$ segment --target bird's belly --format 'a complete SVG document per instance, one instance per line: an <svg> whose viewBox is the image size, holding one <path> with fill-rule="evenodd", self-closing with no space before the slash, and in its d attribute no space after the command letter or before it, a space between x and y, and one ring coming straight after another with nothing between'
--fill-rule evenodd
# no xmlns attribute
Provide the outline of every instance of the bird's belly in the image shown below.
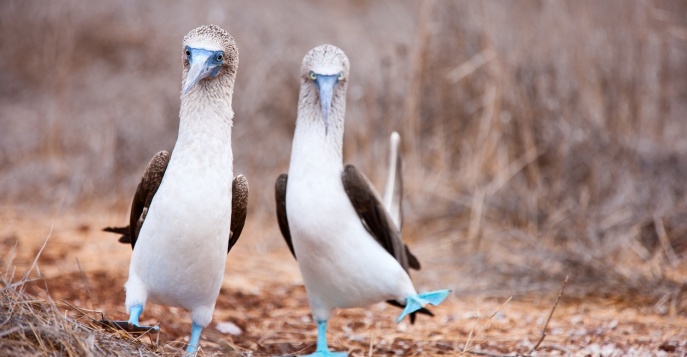
<svg viewBox="0 0 687 357"><path fill-rule="evenodd" d="M320 248L317 254L297 254L299 264L309 296L316 305L323 305L329 308L339 308L360 307L387 300L403 298L414 293L414 289L408 275L401 267L396 260L385 251L378 251L375 246L363 244L350 244L343 248L348 250L337 249L335 245ZM331 236L332 239L347 239L354 241L351 236Z"/></svg>
<svg viewBox="0 0 687 357"><path fill-rule="evenodd" d="M220 181L207 179L202 177L175 175L173 171L171 176L165 178L152 203L133 252L131 263L131 272L137 275L145 285L150 301L162 304L182 307L190 310L196 307L214 304L221 288L226 260L230 227L231 207L231 186ZM228 177L223 181L231 181Z"/></svg>
<svg viewBox="0 0 687 357"><path fill-rule="evenodd" d="M414 293L414 288L408 275L396 260L366 231L343 189L319 189L314 185L310 185L307 191L297 186L287 194L287 212L294 248L313 309L359 307L386 300L404 297Z"/></svg>

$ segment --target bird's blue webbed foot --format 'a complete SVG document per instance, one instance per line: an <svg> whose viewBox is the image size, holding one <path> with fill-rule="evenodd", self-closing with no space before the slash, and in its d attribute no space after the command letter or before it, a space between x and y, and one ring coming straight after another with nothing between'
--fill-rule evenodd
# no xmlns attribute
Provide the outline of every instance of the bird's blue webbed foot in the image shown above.
<svg viewBox="0 0 687 357"><path fill-rule="evenodd" d="M403 311L397 319L395 323L400 323L403 318L407 315L422 308L427 304L437 306L446 299L446 298L452 291L447 289L445 290L439 290L431 292L414 295L406 298L406 305Z"/></svg>
<svg viewBox="0 0 687 357"><path fill-rule="evenodd" d="M330 352L326 340L326 335L327 321L326 320L322 321L318 321L318 334L316 351L314 353L303 356L305 357L346 357L349 355L345 352Z"/></svg>
<svg viewBox="0 0 687 357"><path fill-rule="evenodd" d="M139 326L139 320L140 316L143 311L143 305L133 305L130 310L130 317L128 321L122 321L100 320L101 324L110 327L126 331L132 334L157 333L159 332L159 326Z"/></svg>
<svg viewBox="0 0 687 357"><path fill-rule="evenodd" d="M127 331L139 333L150 332L156 333L160 331L158 326L141 326L139 323L139 318L143 311L143 305L139 304L140 305L135 305L131 307L130 312L130 317L128 321L127 320L128 327Z"/></svg>

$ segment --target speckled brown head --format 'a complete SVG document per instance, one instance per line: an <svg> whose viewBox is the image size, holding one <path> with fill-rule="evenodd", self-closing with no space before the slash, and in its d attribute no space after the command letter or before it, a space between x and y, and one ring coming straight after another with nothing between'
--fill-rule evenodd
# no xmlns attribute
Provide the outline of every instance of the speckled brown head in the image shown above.
<svg viewBox="0 0 687 357"><path fill-rule="evenodd" d="M208 80L221 79L233 87L238 65L238 51L235 40L228 32L215 25L206 25L194 29L185 36L183 41L182 60L184 68L182 79L182 95L188 92L199 85L207 85Z"/></svg>
<svg viewBox="0 0 687 357"><path fill-rule="evenodd" d="M321 75L342 75L340 80L347 80L349 73L349 60L344 51L337 47L329 44L325 44L316 47L307 52L302 61L301 74L302 83L311 79L311 72Z"/></svg>
<svg viewBox="0 0 687 357"><path fill-rule="evenodd" d="M334 113L339 114L341 123L335 122L331 124L343 127L343 113L345 109L345 101L347 82L349 71L349 61L344 51L334 45L324 44L311 49L303 58L301 70L301 90L299 110L306 110L319 101L322 119L325 125L325 134L329 129L329 116Z"/></svg>

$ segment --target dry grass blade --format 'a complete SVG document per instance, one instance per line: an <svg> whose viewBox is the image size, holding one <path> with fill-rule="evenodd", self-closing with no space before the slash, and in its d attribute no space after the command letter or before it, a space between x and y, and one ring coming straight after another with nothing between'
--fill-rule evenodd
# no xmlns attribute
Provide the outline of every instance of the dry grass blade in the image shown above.
<svg viewBox="0 0 687 357"><path fill-rule="evenodd" d="M473 338L474 333L476 326L477 328L478 323L476 322L471 329L462 352L463 354L467 352L467 353L471 353L473 352L470 347L470 344ZM485 324L489 323L496 315L500 311L512 300L512 296L511 295L501 306L500 304L499 308L494 311L484 323Z"/></svg>
<svg viewBox="0 0 687 357"><path fill-rule="evenodd" d="M490 357L525 357L525 355L517 354L497 354L488 352L476 351L467 351L467 353L474 355Z"/></svg>
<svg viewBox="0 0 687 357"><path fill-rule="evenodd" d="M496 52L491 48L487 48L473 56L467 61L458 66L449 72L448 71L447 77L454 83L458 82L462 79L466 77L474 72L482 66L492 60L496 57Z"/></svg>
<svg viewBox="0 0 687 357"><path fill-rule="evenodd" d="M52 234L54 227L54 223L51 223L50 230L46 237L37 254L36 254L31 266L30 269L25 272L24 277L22 280L26 280L33 270L36 269L38 260L46 246Z"/></svg>
<svg viewBox="0 0 687 357"><path fill-rule="evenodd" d="M373 332L370 337L370 342L369 346L368 357L372 357L374 337L375 337Z"/></svg>
<svg viewBox="0 0 687 357"><path fill-rule="evenodd" d="M91 291L89 285L81 267L81 265L78 259L76 260L77 264L82 280L82 281L87 292L89 298L88 300L91 304L91 310L95 310L93 306L93 301Z"/></svg>
<svg viewBox="0 0 687 357"><path fill-rule="evenodd" d="M568 281L569 276L566 276L563 282L562 286L558 295L544 325L542 329L541 336L537 342L527 354L531 354L538 349L540 345L543 341L547 335L546 330L558 304L563 294Z"/></svg>
<svg viewBox="0 0 687 357"><path fill-rule="evenodd" d="M669 240L662 218L656 215L653 217L653 221L656 231L656 233L659 239L661 248L662 248L665 258L671 267L675 267L678 263L679 259L674 250Z"/></svg>

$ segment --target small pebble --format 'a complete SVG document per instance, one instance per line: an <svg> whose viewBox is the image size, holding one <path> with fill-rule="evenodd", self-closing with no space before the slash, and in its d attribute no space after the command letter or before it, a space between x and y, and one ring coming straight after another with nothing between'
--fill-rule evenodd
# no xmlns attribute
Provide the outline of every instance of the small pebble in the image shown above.
<svg viewBox="0 0 687 357"><path fill-rule="evenodd" d="M243 332L241 328L235 324L231 322L219 322L215 327L215 329L221 333L225 334L229 334L234 336L238 336L242 334Z"/></svg>

